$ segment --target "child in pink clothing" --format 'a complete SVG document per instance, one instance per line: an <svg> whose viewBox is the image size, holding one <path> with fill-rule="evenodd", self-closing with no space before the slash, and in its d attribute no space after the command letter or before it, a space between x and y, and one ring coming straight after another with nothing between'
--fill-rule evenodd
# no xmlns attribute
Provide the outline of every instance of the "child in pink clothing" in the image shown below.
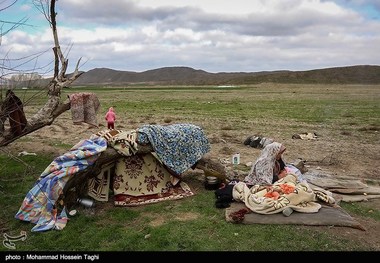
<svg viewBox="0 0 380 263"><path fill-rule="evenodd" d="M108 111L105 116L105 120L107 121L107 128L110 129L114 129L114 124L116 119L116 115L114 111L113 107L110 107Z"/></svg>

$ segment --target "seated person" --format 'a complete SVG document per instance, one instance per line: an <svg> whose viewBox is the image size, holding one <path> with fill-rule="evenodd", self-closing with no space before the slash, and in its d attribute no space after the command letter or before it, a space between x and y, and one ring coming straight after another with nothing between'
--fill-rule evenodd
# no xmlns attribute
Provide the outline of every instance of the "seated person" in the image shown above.
<svg viewBox="0 0 380 263"><path fill-rule="evenodd" d="M296 174L299 180L303 180L301 172L295 166L285 163L282 156L286 149L286 148L283 144L276 142L272 142L264 147L259 157L254 164L253 164L249 173L245 178L244 181L247 185L270 185L282 178L286 176L289 172Z"/></svg>

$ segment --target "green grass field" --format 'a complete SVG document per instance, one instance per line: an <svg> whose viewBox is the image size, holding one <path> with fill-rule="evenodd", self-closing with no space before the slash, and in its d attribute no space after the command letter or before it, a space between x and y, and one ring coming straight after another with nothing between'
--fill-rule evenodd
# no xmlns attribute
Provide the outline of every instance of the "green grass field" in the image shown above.
<svg viewBox="0 0 380 263"><path fill-rule="evenodd" d="M292 225L246 225L227 223L224 217L224 210L215 208L215 197L213 191L205 190L201 181L190 177L185 180L197 194L192 197L137 207L122 208L113 206L111 201L105 204L100 203L93 209L78 208L79 213L70 219L66 227L61 231L49 231L41 233L31 232L32 224L13 219L24 197L41 173L52 161L53 156L41 154L37 156L11 156L5 151L0 151L0 233L16 235L25 230L27 234L26 240L16 242L16 251L374 251L379 243L372 246L330 232L330 227L312 227ZM190 122L198 124L204 128L207 134L217 133L228 138L259 126L262 133L272 135L280 133L290 134L303 130L312 130L318 127L338 141L346 139L342 132L348 133L360 143L368 143L379 149L380 143L379 136L380 122L380 86L360 85L298 85L263 84L255 86L244 86L224 88L212 87L175 87L73 88L62 93L63 101L70 93L83 91L96 93L102 103L102 110L99 114L100 119L107 107L114 106L119 117L125 119L122 128L136 127L144 123L171 123ZM380 214L378 210L368 214L368 204L356 203L344 203L343 208L353 215L371 219L380 222ZM24 101L28 101L25 107L28 115L45 101L42 95L28 99L35 94L34 90L16 92ZM68 147L69 143L62 141L58 143L63 147ZM0 245L0 251L10 251L7 247ZM46 137L46 144L52 143Z"/></svg>

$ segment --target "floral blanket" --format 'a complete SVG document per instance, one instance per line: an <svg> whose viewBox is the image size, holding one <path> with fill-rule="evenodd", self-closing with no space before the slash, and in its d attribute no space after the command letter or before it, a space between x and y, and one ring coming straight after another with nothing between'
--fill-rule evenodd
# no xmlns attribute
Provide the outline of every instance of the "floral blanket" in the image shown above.
<svg viewBox="0 0 380 263"><path fill-rule="evenodd" d="M166 169L162 164L152 153L149 153L144 155L136 155L124 158L120 158L116 163L114 180L113 185L114 195L114 202L115 206L135 206L154 203L167 200L175 200L194 195L193 193L186 183L177 181Z"/></svg>
<svg viewBox="0 0 380 263"><path fill-rule="evenodd" d="M157 125L144 125L138 129L138 144L151 144L158 157L166 166L179 175L191 167L210 150L210 145L208 140L203 131L200 127L190 124L174 124L165 126Z"/></svg>

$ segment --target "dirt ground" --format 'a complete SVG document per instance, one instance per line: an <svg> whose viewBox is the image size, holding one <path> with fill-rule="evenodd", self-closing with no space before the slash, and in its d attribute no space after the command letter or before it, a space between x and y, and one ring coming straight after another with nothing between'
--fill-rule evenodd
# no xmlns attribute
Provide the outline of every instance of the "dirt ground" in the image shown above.
<svg viewBox="0 0 380 263"><path fill-rule="evenodd" d="M276 140L282 142L287 148L284 157L286 161L292 161L301 158L308 169L322 169L334 176L350 176L368 181L369 180L375 185L380 186L379 172L380 168L380 145L378 141L358 144L354 136L342 135L337 139L321 129L316 140L292 139L291 134L278 134ZM106 128L102 122L98 128L91 128L87 124L79 125L72 124L70 113L63 113L53 124L28 135L23 139L9 145L5 149L16 155L23 151L37 154L42 152L49 153L53 158L67 152L68 148L56 147L63 144L74 145L81 140L88 138L94 133ZM243 144L244 140L249 136L255 134L249 132L222 130L224 131L208 130L205 123L206 132L211 144L211 150L210 154L213 158L218 159L233 169L230 163L231 157L234 153L240 153L240 167L236 174L243 174L248 172L250 164L258 157L260 150ZM380 223L370 218L352 215L357 221L363 225L366 231L344 227L313 227L331 235L341 236L366 244L373 249L380 250ZM140 124L121 121L115 127L123 130L136 129ZM380 210L380 198L367 201L372 210ZM376 138L379 138L378 131L366 131ZM221 123L215 125L220 127Z"/></svg>

